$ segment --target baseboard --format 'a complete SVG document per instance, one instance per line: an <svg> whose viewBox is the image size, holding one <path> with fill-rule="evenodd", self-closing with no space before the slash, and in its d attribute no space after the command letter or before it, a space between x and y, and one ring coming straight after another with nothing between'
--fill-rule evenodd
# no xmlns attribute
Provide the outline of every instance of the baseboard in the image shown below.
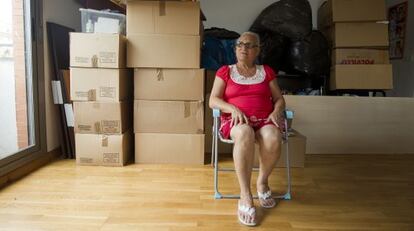
<svg viewBox="0 0 414 231"><path fill-rule="evenodd" d="M3 176L0 177L0 189L12 183L33 172L43 166L59 158L61 154L61 150L60 147L49 152L35 160L12 171Z"/></svg>

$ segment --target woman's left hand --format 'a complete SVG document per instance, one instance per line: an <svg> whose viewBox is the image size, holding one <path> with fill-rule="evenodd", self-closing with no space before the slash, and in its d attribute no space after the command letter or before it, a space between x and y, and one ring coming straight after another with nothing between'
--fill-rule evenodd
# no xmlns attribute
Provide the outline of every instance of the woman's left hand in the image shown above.
<svg viewBox="0 0 414 231"><path fill-rule="evenodd" d="M268 117L266 121L267 122L271 121L278 127L280 127L279 124L283 123L284 117L283 113L282 111L274 110Z"/></svg>

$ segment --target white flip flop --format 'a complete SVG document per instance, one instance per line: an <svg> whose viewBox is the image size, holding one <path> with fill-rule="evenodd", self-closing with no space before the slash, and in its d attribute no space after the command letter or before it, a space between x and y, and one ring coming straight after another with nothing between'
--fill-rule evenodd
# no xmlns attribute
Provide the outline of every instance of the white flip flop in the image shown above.
<svg viewBox="0 0 414 231"><path fill-rule="evenodd" d="M241 205L239 200L238 205L238 218L239 222L243 224L243 225L250 226L255 226L258 224L255 222L245 222L242 218L240 214L241 214L241 212L246 214L250 216L251 217L255 217L256 210L254 206L250 207L244 206L246 205Z"/></svg>
<svg viewBox="0 0 414 231"><path fill-rule="evenodd" d="M271 208L275 207L277 203L275 199L273 198L272 198L272 194L271 190L269 190L267 191L262 193L258 191L257 193L258 193L259 202L261 206L261 207L266 208ZM261 200L268 200L270 199L274 200L272 201L274 202L273 205L269 206L265 206L262 202Z"/></svg>

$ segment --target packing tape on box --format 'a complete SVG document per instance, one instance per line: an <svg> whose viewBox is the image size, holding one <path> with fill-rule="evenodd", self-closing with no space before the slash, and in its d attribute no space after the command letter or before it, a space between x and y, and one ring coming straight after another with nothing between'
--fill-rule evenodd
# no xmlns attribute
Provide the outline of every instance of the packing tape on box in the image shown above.
<svg viewBox="0 0 414 231"><path fill-rule="evenodd" d="M96 68L97 66L98 68L98 56L97 55L93 55L91 58L91 63L92 67Z"/></svg>
<svg viewBox="0 0 414 231"><path fill-rule="evenodd" d="M108 137L109 136L103 135L101 141L101 146L104 147L108 147Z"/></svg>
<svg viewBox="0 0 414 231"><path fill-rule="evenodd" d="M156 73L158 82L159 81L164 81L164 78L162 69L158 68L157 67Z"/></svg>
<svg viewBox="0 0 414 231"><path fill-rule="evenodd" d="M95 131L98 133L102 132L101 131L101 126L100 122L96 122L94 123Z"/></svg>
<svg viewBox="0 0 414 231"><path fill-rule="evenodd" d="M159 3L159 16L165 16L166 14L166 4L165 0L160 0Z"/></svg>
<svg viewBox="0 0 414 231"><path fill-rule="evenodd" d="M88 101L96 101L96 89L91 89L88 91L87 98L88 96Z"/></svg>
<svg viewBox="0 0 414 231"><path fill-rule="evenodd" d="M184 102L184 118L190 117L191 113L190 108L190 102Z"/></svg>

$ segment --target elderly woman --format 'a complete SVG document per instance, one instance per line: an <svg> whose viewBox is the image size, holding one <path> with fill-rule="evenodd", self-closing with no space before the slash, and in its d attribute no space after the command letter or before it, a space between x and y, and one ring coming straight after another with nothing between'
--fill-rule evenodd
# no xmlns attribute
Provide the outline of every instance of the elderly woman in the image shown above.
<svg viewBox="0 0 414 231"><path fill-rule="evenodd" d="M220 133L225 138L230 138L234 141L233 158L240 188L240 199L238 203L238 218L241 223L250 226L256 225L257 219L250 186L254 155L254 144L256 139L260 146L260 168L257 182L257 189L260 205L265 208L273 208L276 204L268 184L268 179L281 153L281 143L282 137L279 124L282 125L283 113L285 106L285 101L277 84L275 72L267 65L256 65L255 61L260 51L260 40L257 34L250 32L245 32L237 39L236 50L237 63L232 65L224 66L217 71L211 94L209 106L222 110Z"/></svg>

